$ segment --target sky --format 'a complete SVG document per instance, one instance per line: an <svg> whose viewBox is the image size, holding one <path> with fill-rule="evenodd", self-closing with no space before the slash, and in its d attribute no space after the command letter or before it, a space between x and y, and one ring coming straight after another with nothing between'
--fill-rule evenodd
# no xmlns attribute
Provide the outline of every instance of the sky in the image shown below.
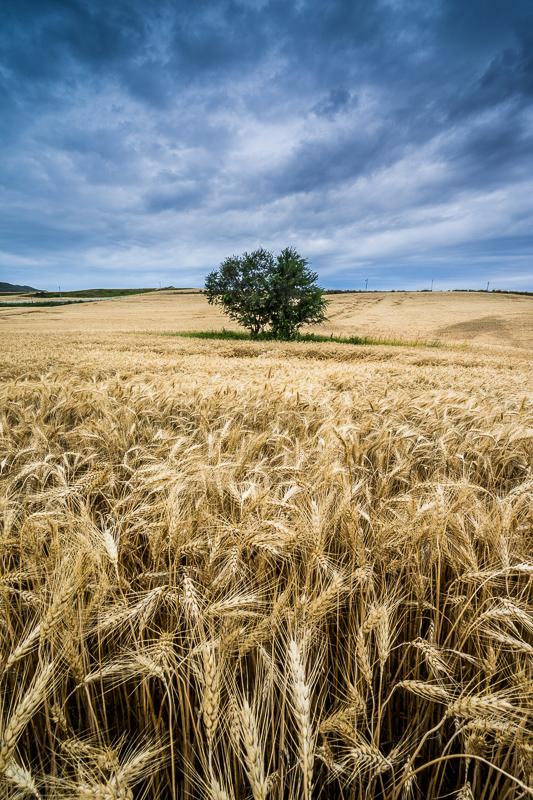
<svg viewBox="0 0 533 800"><path fill-rule="evenodd" d="M529 0L177 0L0 0L0 280L56 290L88 287L197 286L226 256L263 246L276 252L290 244L306 257L325 288L417 289L481 288L533 290L533 1Z"/></svg>

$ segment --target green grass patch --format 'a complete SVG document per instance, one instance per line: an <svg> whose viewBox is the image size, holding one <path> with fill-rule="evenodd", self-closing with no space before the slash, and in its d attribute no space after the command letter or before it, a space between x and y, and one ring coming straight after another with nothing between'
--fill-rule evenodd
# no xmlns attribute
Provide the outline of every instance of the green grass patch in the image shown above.
<svg viewBox="0 0 533 800"><path fill-rule="evenodd" d="M305 333L299 335L296 339L288 341L302 343L328 343L358 345L377 345L419 347L442 347L441 342L437 340L428 341L418 340L407 340L392 338L357 336L330 336L311 333ZM287 341L285 340L278 340L267 334L263 334L253 340L248 332L223 329L218 331L167 332L162 335L189 338L195 338L209 340L269 341Z"/></svg>
<svg viewBox="0 0 533 800"><path fill-rule="evenodd" d="M118 297L155 292L159 289L151 288L134 288L130 289L91 289L63 292L39 292L34 294L33 297L46 298L78 297L83 298L105 298Z"/></svg>
<svg viewBox="0 0 533 800"><path fill-rule="evenodd" d="M24 301L4 302L0 302L0 308L6 308L29 307L37 308L46 307L55 307L67 305L86 303L88 301L80 300L67 300L63 301L59 300L55 300L45 301L40 300L38 301Z"/></svg>

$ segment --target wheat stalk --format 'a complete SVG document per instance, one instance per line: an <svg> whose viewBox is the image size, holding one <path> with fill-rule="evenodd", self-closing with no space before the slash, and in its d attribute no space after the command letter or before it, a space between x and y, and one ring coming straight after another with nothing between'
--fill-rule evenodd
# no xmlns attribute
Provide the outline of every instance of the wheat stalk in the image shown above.
<svg viewBox="0 0 533 800"><path fill-rule="evenodd" d="M242 741L244 750L244 758L247 772L254 800L265 800L268 794L268 782L265 776L262 753L255 716L247 700L244 698L239 709Z"/></svg>
<svg viewBox="0 0 533 800"><path fill-rule="evenodd" d="M45 700L50 690L55 670L55 665L51 663L44 666L36 675L29 687L13 710L8 722L0 733L0 774L4 773L10 764L11 758L20 737L35 713Z"/></svg>
<svg viewBox="0 0 533 800"><path fill-rule="evenodd" d="M292 690L294 710L297 724L299 738L301 765L304 783L304 796L307 800L311 797L312 791L314 756L314 740L311 723L310 687L306 679L304 662L301 648L293 638L289 643L288 650L292 681Z"/></svg>

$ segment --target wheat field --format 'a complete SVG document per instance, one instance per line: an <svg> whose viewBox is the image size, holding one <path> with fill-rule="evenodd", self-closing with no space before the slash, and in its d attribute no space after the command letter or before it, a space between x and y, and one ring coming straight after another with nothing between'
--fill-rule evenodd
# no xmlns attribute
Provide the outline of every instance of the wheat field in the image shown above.
<svg viewBox="0 0 533 800"><path fill-rule="evenodd" d="M510 800L531 796L533 780L532 409L527 357L523 353L480 350L201 341L143 333L45 333L3 328L0 396L0 796L90 800L206 798L216 800L481 798Z"/></svg>
<svg viewBox="0 0 533 800"><path fill-rule="evenodd" d="M309 330L326 335L367 336L376 338L467 343L471 345L533 350L533 297L514 294L453 292L414 292L371 292L328 295L328 321ZM41 307L37 299L33 308L0 308L0 333L4 331L35 333L80 333L166 331L189 331L238 328L216 307L210 306L203 295L193 289L186 294L176 290L127 297L84 304L55 307ZM28 299L20 296L13 300Z"/></svg>

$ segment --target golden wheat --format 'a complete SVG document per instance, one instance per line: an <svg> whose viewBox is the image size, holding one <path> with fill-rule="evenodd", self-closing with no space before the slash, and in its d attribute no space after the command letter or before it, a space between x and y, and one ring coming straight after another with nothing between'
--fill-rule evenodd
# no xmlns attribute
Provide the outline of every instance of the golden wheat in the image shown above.
<svg viewBox="0 0 533 800"><path fill-rule="evenodd" d="M455 797L523 798L533 778L532 427L526 360L470 351L184 340L145 335L4 336L0 408L0 796L52 798L209 798L213 800L342 798L346 800Z"/></svg>

